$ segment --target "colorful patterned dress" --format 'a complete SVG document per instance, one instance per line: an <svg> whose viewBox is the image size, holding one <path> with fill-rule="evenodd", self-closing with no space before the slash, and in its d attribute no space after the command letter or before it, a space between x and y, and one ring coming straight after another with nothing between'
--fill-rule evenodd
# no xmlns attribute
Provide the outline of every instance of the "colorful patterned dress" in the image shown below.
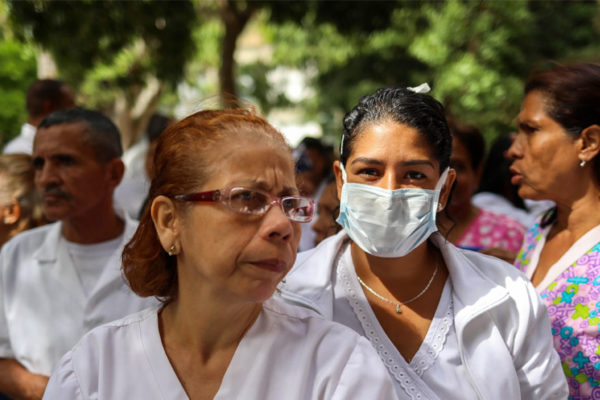
<svg viewBox="0 0 600 400"><path fill-rule="evenodd" d="M471 224L466 230L456 244L459 247L478 251L484 249L499 248L515 252L519 251L522 242L525 229L518 221L503 215L493 213L480 208L480 212Z"/></svg>
<svg viewBox="0 0 600 400"><path fill-rule="evenodd" d="M554 345L561 359L563 369L568 379L570 394L569 399L575 400L592 399L600 399L600 225L589 231L582 237L551 267L546 276L537 289L547 307L551 322ZM547 214L536 220L531 228L526 231L523 245L514 264L531 279L536 267L548 233L552 225L543 227L542 221L552 216L554 210L550 210Z"/></svg>

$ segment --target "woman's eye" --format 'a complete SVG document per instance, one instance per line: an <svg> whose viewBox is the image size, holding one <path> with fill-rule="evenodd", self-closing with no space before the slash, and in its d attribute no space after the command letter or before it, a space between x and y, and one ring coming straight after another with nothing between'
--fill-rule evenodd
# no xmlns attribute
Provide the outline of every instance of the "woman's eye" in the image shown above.
<svg viewBox="0 0 600 400"><path fill-rule="evenodd" d="M418 180L425 179L426 177L426 175L418 171L410 171L405 174L406 178L412 180Z"/></svg>
<svg viewBox="0 0 600 400"><path fill-rule="evenodd" d="M358 171L358 175L374 176L378 176L378 172L376 169L372 168L364 168Z"/></svg>
<svg viewBox="0 0 600 400"><path fill-rule="evenodd" d="M535 133L537 130L537 128L533 126L526 124L521 124L519 127L520 132L525 133L523 134L529 135Z"/></svg>

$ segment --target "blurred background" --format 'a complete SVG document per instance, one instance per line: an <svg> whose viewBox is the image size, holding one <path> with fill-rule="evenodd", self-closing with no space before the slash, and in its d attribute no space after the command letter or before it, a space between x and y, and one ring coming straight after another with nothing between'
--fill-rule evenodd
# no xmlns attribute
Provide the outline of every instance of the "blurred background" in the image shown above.
<svg viewBox="0 0 600 400"><path fill-rule="evenodd" d="M329 144L338 145L342 117L360 97L382 86L414 86L428 81L434 96L445 104L450 114L482 130L487 143L512 129L522 98L522 84L533 67L543 68L548 59L561 62L572 60L596 61L600 59L600 3L596 1L537 1L517 0L491 1L243 1L219 0L142 1L50 1L0 0L0 130L2 145L17 134L26 117L25 94L28 85L37 78L57 78L66 82L76 95L76 104L105 111L121 128L125 149L140 139L151 115L157 112L178 118L238 95L252 103L296 145L304 136L322 137Z"/></svg>

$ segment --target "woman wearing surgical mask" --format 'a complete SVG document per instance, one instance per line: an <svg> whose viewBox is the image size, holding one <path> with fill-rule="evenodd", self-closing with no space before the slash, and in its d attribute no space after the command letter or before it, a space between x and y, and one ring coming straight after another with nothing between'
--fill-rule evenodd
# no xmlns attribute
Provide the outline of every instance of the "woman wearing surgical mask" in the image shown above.
<svg viewBox="0 0 600 400"><path fill-rule="evenodd" d="M424 85L417 88L381 89L364 98L345 116L340 161L334 164L340 205L338 221L344 228L340 233L325 240L314 250L299 255L294 267L278 291L285 300L316 310L325 317L346 325L368 338L386 365L401 398L420 399L566 399L566 382L557 355L552 346L549 322L544 307L531 284L507 263L472 251L458 249L436 231L436 215L446 207L456 174L449 166L452 143L442 104L423 92L429 88Z"/></svg>

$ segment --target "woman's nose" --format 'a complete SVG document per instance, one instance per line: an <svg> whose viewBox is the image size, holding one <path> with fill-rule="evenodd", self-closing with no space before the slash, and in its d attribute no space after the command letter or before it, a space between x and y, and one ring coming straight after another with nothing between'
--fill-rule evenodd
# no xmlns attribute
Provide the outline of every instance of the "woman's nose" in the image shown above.
<svg viewBox="0 0 600 400"><path fill-rule="evenodd" d="M277 240L290 241L294 231L294 224L284 212L280 204L272 204L270 208L263 217L261 229L265 237L271 240L275 239Z"/></svg>
<svg viewBox="0 0 600 400"><path fill-rule="evenodd" d="M514 139L511 145L505 154L506 158L510 160L514 160L522 156L522 150L521 139L522 135L518 134Z"/></svg>

